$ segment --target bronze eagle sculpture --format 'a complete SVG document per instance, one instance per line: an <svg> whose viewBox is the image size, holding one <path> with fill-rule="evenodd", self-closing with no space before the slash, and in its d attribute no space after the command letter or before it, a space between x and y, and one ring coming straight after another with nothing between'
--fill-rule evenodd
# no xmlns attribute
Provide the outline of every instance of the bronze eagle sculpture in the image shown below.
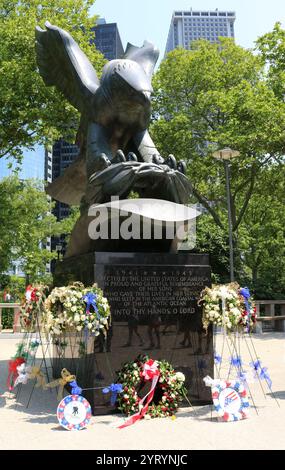
<svg viewBox="0 0 285 470"><path fill-rule="evenodd" d="M92 64L69 33L46 22L46 30L36 27L36 54L39 71L46 85L56 87L81 114L81 120L87 123L85 141L79 157L67 168L62 176L49 185L47 192L55 199L68 204L81 204L85 211L92 204L108 202L113 195L125 199L131 191L137 192L140 197L163 199L178 203L187 203L191 190L191 185L185 174L185 162L177 162L172 154L164 160L156 148L148 131L151 112L151 95L152 91L151 80L159 52L150 42L145 41L142 47L137 47L128 43L124 56L120 59L111 60L104 66L100 82Z"/></svg>

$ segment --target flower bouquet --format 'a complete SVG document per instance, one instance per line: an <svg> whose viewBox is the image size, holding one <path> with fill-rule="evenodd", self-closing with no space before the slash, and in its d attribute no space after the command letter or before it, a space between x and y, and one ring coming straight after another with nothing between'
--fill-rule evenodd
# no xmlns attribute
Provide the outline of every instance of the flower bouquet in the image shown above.
<svg viewBox="0 0 285 470"><path fill-rule="evenodd" d="M30 285L26 287L25 295L23 301L21 305L21 322L24 329L29 331L35 328L36 322L40 322L39 316L42 312L44 307L44 303L48 292L48 287L44 285L39 285L34 286Z"/></svg>
<svg viewBox="0 0 285 470"><path fill-rule="evenodd" d="M110 308L107 300L103 295L102 290L95 285L86 288L78 282L66 287L55 287L45 301L45 307L42 320L45 331L55 335L60 335L68 331L73 330L80 332L83 330L97 336L102 332L106 335L110 319Z"/></svg>
<svg viewBox="0 0 285 470"><path fill-rule="evenodd" d="M203 317L202 315L203 326L206 330L211 323L218 326L222 326L230 331L241 328L247 327L248 331L254 324L256 320L256 311L247 288L241 289L238 283L229 283L231 284L219 285L215 285L211 288L207 287L202 291L199 305L203 305Z"/></svg>

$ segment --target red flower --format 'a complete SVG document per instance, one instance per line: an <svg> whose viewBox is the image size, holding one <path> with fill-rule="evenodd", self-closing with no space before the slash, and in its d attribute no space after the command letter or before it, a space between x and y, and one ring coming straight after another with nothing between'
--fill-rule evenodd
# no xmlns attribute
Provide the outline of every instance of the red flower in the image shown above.
<svg viewBox="0 0 285 470"><path fill-rule="evenodd" d="M31 293L31 299L32 301L36 301L37 299L37 297L36 292L37 292L36 288L34 288Z"/></svg>

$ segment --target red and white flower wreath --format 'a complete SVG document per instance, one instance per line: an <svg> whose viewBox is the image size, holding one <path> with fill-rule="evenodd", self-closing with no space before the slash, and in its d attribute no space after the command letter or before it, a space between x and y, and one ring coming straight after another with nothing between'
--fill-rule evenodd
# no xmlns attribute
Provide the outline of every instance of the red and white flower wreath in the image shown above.
<svg viewBox="0 0 285 470"><path fill-rule="evenodd" d="M142 418L166 417L174 415L177 411L179 404L187 394L187 390L184 385L185 378L184 374L175 371L171 365L166 361L162 360L160 361L151 359L147 356L139 356L135 361L126 363L118 373L118 383L122 384L123 388L123 392L118 397L118 408L128 416L131 416L121 427L130 425ZM151 382L150 391L141 399L139 393L146 382Z"/></svg>

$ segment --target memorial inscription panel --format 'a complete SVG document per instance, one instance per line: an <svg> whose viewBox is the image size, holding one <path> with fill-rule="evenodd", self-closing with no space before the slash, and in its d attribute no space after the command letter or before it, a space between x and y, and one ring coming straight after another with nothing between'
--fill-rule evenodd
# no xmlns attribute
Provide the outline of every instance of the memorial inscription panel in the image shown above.
<svg viewBox="0 0 285 470"><path fill-rule="evenodd" d="M96 253L95 280L103 290L111 306L112 325L104 344L98 344L95 348L96 367L98 379L95 384L112 382L110 364L113 371L120 369L124 362L132 360L139 354L144 353L155 359L164 359L170 362L176 370L185 373L190 398L193 404L211 403L210 390L205 387L202 379L206 375L213 375L213 348L211 331L206 335L202 328L201 311L197 304L201 290L210 283L210 269L207 255L171 254L130 254ZM101 407L103 413L106 406L103 396L97 393L94 400L97 405L97 412Z"/></svg>

